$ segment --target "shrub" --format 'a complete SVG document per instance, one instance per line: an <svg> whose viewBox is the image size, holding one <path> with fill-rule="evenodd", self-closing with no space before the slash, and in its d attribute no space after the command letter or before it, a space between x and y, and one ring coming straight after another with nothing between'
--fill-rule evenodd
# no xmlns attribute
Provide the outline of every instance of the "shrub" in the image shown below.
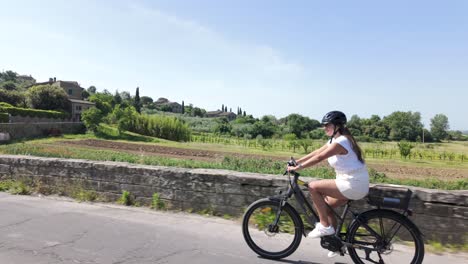
<svg viewBox="0 0 468 264"><path fill-rule="evenodd" d="M91 191L82 189L79 189L72 193L72 197L77 200L81 202L84 201L95 201L98 197L97 193L95 191Z"/></svg>
<svg viewBox="0 0 468 264"><path fill-rule="evenodd" d="M2 180L4 181L0 181L0 191L8 191L13 184L13 181L11 180Z"/></svg>
<svg viewBox="0 0 468 264"><path fill-rule="evenodd" d="M12 194L23 195L27 195L31 193L31 188L22 181L14 181L11 185L9 189L9 192Z"/></svg>
<svg viewBox="0 0 468 264"><path fill-rule="evenodd" d="M29 89L27 95L31 104L32 108L39 109L49 110L70 111L71 107L71 103L69 100L67 95L63 89L59 87L48 85L37 85L39 86L34 86Z"/></svg>
<svg viewBox="0 0 468 264"><path fill-rule="evenodd" d="M87 129L93 131L93 132L97 131L97 128L103 117L101 110L95 107L91 107L82 113L82 120Z"/></svg>
<svg viewBox="0 0 468 264"><path fill-rule="evenodd" d="M411 149L414 147L410 142L404 141L400 141L398 144L399 149L400 153L400 155L406 159L411 153Z"/></svg>
<svg viewBox="0 0 468 264"><path fill-rule="evenodd" d="M161 199L159 194L158 193L154 193L152 197L152 201L151 206L152 209L156 209L158 210L165 209L165 204Z"/></svg>
<svg viewBox="0 0 468 264"><path fill-rule="evenodd" d="M124 190L120 198L118 199L117 203L128 206L130 206L134 204L134 199L130 192Z"/></svg>

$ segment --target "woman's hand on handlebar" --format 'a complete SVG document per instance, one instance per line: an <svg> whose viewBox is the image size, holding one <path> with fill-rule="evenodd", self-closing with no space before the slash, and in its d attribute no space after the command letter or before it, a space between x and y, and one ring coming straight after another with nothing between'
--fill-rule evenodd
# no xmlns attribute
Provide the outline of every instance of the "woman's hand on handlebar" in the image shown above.
<svg viewBox="0 0 468 264"><path fill-rule="evenodd" d="M298 165L299 166L288 166L287 171L288 169L288 172L294 171L296 172L301 169L302 169L302 166Z"/></svg>
<svg viewBox="0 0 468 264"><path fill-rule="evenodd" d="M292 157L291 156L290 160L287 165L288 165L287 168L287 172L291 173L291 172L299 170L302 166L296 162L294 158Z"/></svg>

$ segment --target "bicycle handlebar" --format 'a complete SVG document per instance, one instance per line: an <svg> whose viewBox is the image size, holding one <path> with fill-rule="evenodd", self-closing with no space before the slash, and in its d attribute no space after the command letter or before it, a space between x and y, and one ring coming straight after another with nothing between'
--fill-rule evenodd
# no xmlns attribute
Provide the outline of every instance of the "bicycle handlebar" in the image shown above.
<svg viewBox="0 0 468 264"><path fill-rule="evenodd" d="M293 157L291 157L289 161L287 163L288 166L295 166L293 167L297 166L297 163ZM295 176L300 176L299 173L296 172L292 170L290 171L286 170L284 174L283 175L283 176L289 174L287 173L291 173Z"/></svg>

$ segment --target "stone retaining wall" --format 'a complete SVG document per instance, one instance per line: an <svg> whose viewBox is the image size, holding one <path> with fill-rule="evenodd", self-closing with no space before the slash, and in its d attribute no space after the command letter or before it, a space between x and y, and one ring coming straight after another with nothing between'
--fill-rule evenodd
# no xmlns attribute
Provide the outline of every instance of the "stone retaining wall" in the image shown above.
<svg viewBox="0 0 468 264"><path fill-rule="evenodd" d="M117 162L104 162L81 160L20 156L0 155L0 179L30 179L49 186L76 186L98 192L103 199L110 201L115 201L125 189L135 196L136 200L143 204L150 204L153 193L158 193L167 206L172 209L193 210L211 209L220 214L241 215L246 207L255 200L274 194L279 190L285 189L287 185L287 177L261 174L245 173L223 170L201 169L189 169L169 167L136 165ZM411 218L425 235L426 240L436 239L440 241L456 243L466 243L468 232L468 191L443 191L419 188L408 187L413 191L413 195L410 206L415 213ZM372 191L390 190L396 195L402 195L404 188L397 188L393 185L372 186ZM353 207L358 210L363 210L371 207L363 200L354 203Z"/></svg>

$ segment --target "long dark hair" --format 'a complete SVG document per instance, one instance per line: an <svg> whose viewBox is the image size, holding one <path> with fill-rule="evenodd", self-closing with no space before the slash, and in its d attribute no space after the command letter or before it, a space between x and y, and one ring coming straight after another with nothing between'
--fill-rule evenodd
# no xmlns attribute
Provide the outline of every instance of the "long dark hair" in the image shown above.
<svg viewBox="0 0 468 264"><path fill-rule="evenodd" d="M361 163L365 163L365 162L362 156L362 151L354 137L352 135L347 127L339 126L338 131L341 135L345 136L351 141L353 150L356 154L358 159Z"/></svg>

